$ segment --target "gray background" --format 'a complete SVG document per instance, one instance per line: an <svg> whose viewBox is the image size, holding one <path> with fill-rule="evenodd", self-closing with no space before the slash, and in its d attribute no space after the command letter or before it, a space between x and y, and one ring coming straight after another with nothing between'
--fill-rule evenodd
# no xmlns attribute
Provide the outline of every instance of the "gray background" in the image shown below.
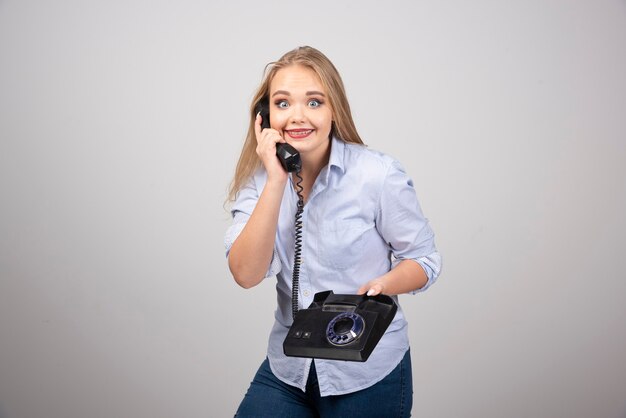
<svg viewBox="0 0 626 418"><path fill-rule="evenodd" d="M263 357L275 302L272 279L249 291L238 288L227 271L222 240L230 218L222 206L247 125L247 109L265 64L298 45L309 44L325 52L342 73L359 130L369 146L400 158L413 179L445 260L439 283L422 295L400 297L409 318L414 370L414 415L421 417L626 417L626 283L625 279L626 147L626 5L624 1L361 1L271 2L57 1L0 0L0 418L159 417L231 417Z"/></svg>

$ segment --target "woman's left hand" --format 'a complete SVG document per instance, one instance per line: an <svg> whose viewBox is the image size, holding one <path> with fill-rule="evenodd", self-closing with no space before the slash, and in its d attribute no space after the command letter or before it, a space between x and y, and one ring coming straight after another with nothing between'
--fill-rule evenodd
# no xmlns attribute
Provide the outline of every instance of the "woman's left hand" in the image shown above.
<svg viewBox="0 0 626 418"><path fill-rule="evenodd" d="M359 288L357 295L367 294L369 296L374 296L380 294L384 294L390 296L411 292L421 288L428 283L428 278L425 271L418 262L411 259L407 259L401 261L387 273L371 280Z"/></svg>
<svg viewBox="0 0 626 418"><path fill-rule="evenodd" d="M359 288L357 292L358 295L366 294L368 296L374 296L385 293L385 286L383 278L380 277L375 279L371 280Z"/></svg>

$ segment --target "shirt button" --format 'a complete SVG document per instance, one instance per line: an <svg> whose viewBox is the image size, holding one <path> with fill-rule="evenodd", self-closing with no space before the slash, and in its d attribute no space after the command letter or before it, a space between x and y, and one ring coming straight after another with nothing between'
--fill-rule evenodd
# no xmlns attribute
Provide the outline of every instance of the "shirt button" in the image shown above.
<svg viewBox="0 0 626 418"><path fill-rule="evenodd" d="M306 297L309 297L310 295L310 291L307 289L303 291L303 295Z"/></svg>

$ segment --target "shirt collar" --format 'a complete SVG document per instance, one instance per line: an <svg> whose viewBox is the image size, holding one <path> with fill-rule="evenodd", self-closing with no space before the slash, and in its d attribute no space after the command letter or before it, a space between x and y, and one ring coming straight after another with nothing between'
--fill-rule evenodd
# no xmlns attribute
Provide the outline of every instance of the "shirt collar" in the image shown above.
<svg viewBox="0 0 626 418"><path fill-rule="evenodd" d="M334 166L340 169L342 173L345 172L344 165L344 155L346 143L343 141L333 136L331 142L331 151L328 164L329 168Z"/></svg>

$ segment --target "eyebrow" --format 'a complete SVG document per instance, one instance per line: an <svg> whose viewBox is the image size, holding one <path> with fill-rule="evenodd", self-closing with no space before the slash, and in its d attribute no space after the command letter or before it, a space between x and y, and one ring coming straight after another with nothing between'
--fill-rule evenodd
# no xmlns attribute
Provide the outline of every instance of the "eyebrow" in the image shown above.
<svg viewBox="0 0 626 418"><path fill-rule="evenodd" d="M317 91L307 91L306 94L307 96L318 95L324 97L325 97L325 94L323 92ZM290 94L288 91L282 90L278 90L272 94L272 97L282 94L283 95L290 96Z"/></svg>

